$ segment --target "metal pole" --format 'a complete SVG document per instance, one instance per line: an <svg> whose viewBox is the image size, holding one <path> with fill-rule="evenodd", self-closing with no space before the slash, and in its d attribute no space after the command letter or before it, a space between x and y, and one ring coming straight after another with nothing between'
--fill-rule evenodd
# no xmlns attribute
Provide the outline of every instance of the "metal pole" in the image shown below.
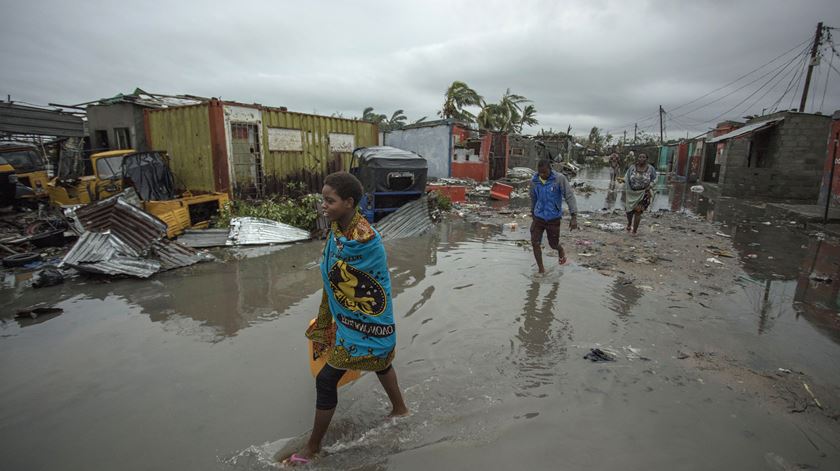
<svg viewBox="0 0 840 471"><path fill-rule="evenodd" d="M815 35L814 42L812 46L810 57L810 62L808 68L804 86L799 108L799 112L804 112L808 95L813 69L815 65L818 48L820 44L822 31L823 27L823 23L819 21Z"/></svg>
<svg viewBox="0 0 840 471"><path fill-rule="evenodd" d="M634 135L633 140L634 146L637 142L637 135L638 127L637 123L634 123Z"/></svg>
<svg viewBox="0 0 840 471"><path fill-rule="evenodd" d="M660 133L660 144L664 144L664 134L663 115L664 111L661 105L659 107Z"/></svg>
<svg viewBox="0 0 840 471"><path fill-rule="evenodd" d="M832 198L834 175L837 157L838 140L840 142L840 132L835 134L833 156L832 154L831 165L829 175L829 179L828 190L824 215L824 224L828 224L828 219L830 206Z"/></svg>

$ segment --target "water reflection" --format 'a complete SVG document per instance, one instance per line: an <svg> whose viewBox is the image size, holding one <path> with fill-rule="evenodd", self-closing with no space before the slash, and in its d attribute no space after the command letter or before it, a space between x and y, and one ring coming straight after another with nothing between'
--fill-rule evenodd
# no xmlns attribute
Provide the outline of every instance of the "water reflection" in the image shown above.
<svg viewBox="0 0 840 471"><path fill-rule="evenodd" d="M559 281L548 285L533 281L527 289L521 317L522 323L515 336L520 348L513 362L518 368L522 381L519 385L523 391L522 395L527 395L525 391L552 384L556 375L555 367L558 362L566 358L567 342L572 339L572 329L568 319L559 319L554 312L560 287ZM540 292L543 286L548 286L548 292L541 299ZM538 396L544 398L544 394Z"/></svg>
<svg viewBox="0 0 840 471"><path fill-rule="evenodd" d="M755 317L758 335L765 334L773 329L780 318L791 313L797 319L801 317L835 342L840 342L840 247L835 243L811 238L801 230L798 223L773 210L772 206L762 202L752 202L723 197L713 198L676 189L686 184L676 183L671 197L680 197L679 205L673 199L671 207L681 211L688 211L720 225L722 233L730 235L741 265L750 278L745 281L745 291Z"/></svg>
<svg viewBox="0 0 840 471"><path fill-rule="evenodd" d="M607 308L616 313L626 321L633 309L644 295L644 291L635 284L632 280L622 277L617 277L612 282L610 288L610 295L607 299Z"/></svg>
<svg viewBox="0 0 840 471"><path fill-rule="evenodd" d="M819 330L826 334L836 342L840 343L840 294L840 246L817 240L810 243L809 250L813 255L810 260L806 258L803 262L803 268L798 279L794 298L797 314L802 316Z"/></svg>

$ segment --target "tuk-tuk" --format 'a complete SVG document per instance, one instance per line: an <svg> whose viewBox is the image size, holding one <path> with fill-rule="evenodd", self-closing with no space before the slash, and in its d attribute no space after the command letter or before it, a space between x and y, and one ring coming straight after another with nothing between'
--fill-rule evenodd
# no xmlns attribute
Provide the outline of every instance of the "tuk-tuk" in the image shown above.
<svg viewBox="0 0 840 471"><path fill-rule="evenodd" d="M385 216L395 211L405 204L421 197L425 192L428 169L426 159L416 153L387 146L377 146L354 149L351 165L351 171L361 182L365 190L359 205L361 213L371 222L376 222Z"/></svg>

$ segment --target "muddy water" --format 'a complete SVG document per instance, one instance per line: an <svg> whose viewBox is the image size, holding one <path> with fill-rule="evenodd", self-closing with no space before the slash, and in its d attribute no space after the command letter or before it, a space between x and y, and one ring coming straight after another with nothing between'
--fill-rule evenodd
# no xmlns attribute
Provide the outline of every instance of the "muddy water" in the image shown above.
<svg viewBox="0 0 840 471"><path fill-rule="evenodd" d="M399 336L395 365L413 416L396 421L386 421L387 401L373 374L341 390L339 408L320 468L337 469L514 469L525 463L533 469L780 469L797 464L837 470L840 452L830 440L837 428L794 422L788 412L768 406L737 377L690 367L676 357L680 351L719 351L755 369L787 368L805 373L831 389L840 386L840 337L836 328L838 286L809 283L807 272L831 272L837 280L837 246L810 238L780 223L762 224L765 209L703 199L671 187L656 198L670 209L685 210L717 222L734 240L743 258L745 279L704 306L665 300L643 289L571 264L536 278L531 253L502 237L499 229L456 222L441 224L432 235L388 244ZM300 435L311 426L314 385L308 370L302 332L320 302L319 243L223 254L228 260L164 274L148 281L74 282L41 291L17 287L12 279L0 293L4 324L0 327L0 462L9 470L69 469L271 469L270 455L289 437ZM12 311L41 300L65 309L62 315L27 322L11 319ZM594 345L617 352L619 362L594 364L580 358ZM604 187L603 173L586 176Z"/></svg>

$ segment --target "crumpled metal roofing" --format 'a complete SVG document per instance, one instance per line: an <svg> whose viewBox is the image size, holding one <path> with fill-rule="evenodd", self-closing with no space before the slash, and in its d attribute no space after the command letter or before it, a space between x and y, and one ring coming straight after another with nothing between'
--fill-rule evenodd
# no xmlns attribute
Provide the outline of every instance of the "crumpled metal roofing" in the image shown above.
<svg viewBox="0 0 840 471"><path fill-rule="evenodd" d="M79 270L94 273L112 275L125 275L146 278L157 272L191 265L208 259L206 256L190 248L166 239L166 224L129 203L131 196L130 192L125 200L121 194L76 210L76 217L84 230L77 241L62 261L62 265L70 265Z"/></svg>
<svg viewBox="0 0 840 471"><path fill-rule="evenodd" d="M115 195L106 199L78 209L75 213L84 230L94 232L110 231L118 236L124 242L140 254L147 252L150 248L153 241L165 237L167 228L164 222L134 206L130 202L133 191L128 193L128 197L124 198L122 194Z"/></svg>
<svg viewBox="0 0 840 471"><path fill-rule="evenodd" d="M168 270L192 265L204 261L211 261L215 259L212 255L196 251L191 248L167 239L162 239L153 243L152 248L152 252L160 262L160 270L164 271Z"/></svg>
<svg viewBox="0 0 840 471"><path fill-rule="evenodd" d="M230 229L207 229L193 230L187 229L185 233L179 236L177 240L180 244L188 247L197 248L221 247L227 245L228 239L230 233Z"/></svg>
<svg viewBox="0 0 840 471"><path fill-rule="evenodd" d="M418 236L423 234L432 229L434 225L429 209L428 198L424 196L416 200L406 204L401 207L396 211L373 225L377 229L384 240L390 240Z"/></svg>
<svg viewBox="0 0 840 471"><path fill-rule="evenodd" d="M100 233L86 231L79 238L76 243L66 255L62 261L62 265L69 265L79 270L93 273L115 275L126 275L147 278L161 269L161 263L157 260L142 258L133 248L126 244L116 235L108 231Z"/></svg>
<svg viewBox="0 0 840 471"><path fill-rule="evenodd" d="M261 245L289 243L308 240L312 237L308 231L268 219L248 217L241 217L239 218L233 218L230 223L230 231L227 245Z"/></svg>

